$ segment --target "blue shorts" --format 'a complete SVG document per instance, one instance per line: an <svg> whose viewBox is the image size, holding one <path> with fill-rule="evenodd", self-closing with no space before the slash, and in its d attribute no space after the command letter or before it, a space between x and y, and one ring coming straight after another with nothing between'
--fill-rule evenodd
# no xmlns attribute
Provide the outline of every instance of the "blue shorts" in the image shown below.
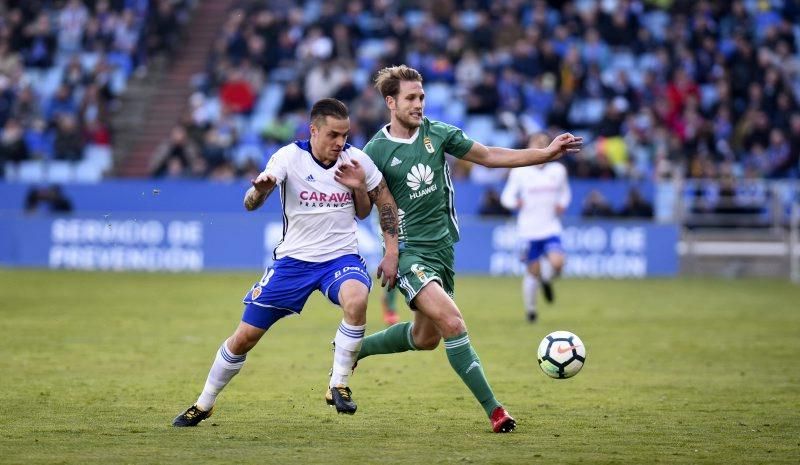
<svg viewBox="0 0 800 465"><path fill-rule="evenodd" d="M364 283L369 290L372 283L363 258L353 253L323 262L308 262L286 257L276 260L265 272L260 281L254 284L243 299L245 306L242 321L265 330L276 321L285 316L301 312L310 294L316 290L322 292L333 304L340 305L338 294L342 283L351 279Z"/></svg>
<svg viewBox="0 0 800 465"><path fill-rule="evenodd" d="M525 256L527 262L531 262L537 260L543 255L555 252L563 253L563 249L560 238L559 236L555 235L539 240L533 240L528 243L527 250L524 256Z"/></svg>

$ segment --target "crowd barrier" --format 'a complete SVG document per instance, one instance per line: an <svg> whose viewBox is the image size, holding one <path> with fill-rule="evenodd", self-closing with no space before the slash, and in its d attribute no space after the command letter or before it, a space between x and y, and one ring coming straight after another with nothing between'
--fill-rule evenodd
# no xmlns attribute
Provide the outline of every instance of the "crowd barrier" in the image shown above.
<svg viewBox="0 0 800 465"><path fill-rule="evenodd" d="M283 228L281 214L274 212L229 213L223 212L144 212L76 213L61 216L41 215L26 215L20 212L1 211L0 216L0 265L14 267L40 267L58 269L125 271L129 270L188 272L211 270L252 270L256 275L272 261L272 249L282 237ZM675 226L633 221L597 222L567 221L562 239L568 257L565 274L569 276L628 278L675 275L678 271L678 232ZM457 273L503 275L514 275L522 272L521 253L513 220L487 219L463 214L460 219L461 241L457 244L455 265ZM382 253L378 230L373 221L359 222L359 249L373 270Z"/></svg>

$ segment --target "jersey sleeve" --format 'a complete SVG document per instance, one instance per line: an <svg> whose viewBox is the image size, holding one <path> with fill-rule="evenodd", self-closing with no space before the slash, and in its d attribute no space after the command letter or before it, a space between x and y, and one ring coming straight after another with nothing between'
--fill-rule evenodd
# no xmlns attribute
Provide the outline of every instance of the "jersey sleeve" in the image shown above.
<svg viewBox="0 0 800 465"><path fill-rule="evenodd" d="M474 141L467 136L460 128L445 123L441 123L445 131L445 142L444 146L445 152L450 154L458 158L462 158L472 148Z"/></svg>
<svg viewBox="0 0 800 465"><path fill-rule="evenodd" d="M367 191L370 191L377 187L383 177L376 165L366 153L353 147L353 158L357 160L363 168L365 173L365 179L367 187Z"/></svg>
<svg viewBox="0 0 800 465"><path fill-rule="evenodd" d="M508 179L501 195L501 203L506 209L513 210L517 209L519 206L518 201L520 189L519 180L519 170L513 169L510 172Z"/></svg>
<svg viewBox="0 0 800 465"><path fill-rule="evenodd" d="M279 184L285 180L287 175L287 169L292 153L291 146L285 146L274 153L269 160L264 170L265 173L271 174L275 177L278 184Z"/></svg>

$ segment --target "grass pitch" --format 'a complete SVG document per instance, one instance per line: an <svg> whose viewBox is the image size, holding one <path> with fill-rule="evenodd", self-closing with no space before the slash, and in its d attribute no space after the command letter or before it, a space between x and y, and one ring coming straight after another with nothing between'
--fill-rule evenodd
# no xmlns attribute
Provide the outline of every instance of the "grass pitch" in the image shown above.
<svg viewBox="0 0 800 465"><path fill-rule="evenodd" d="M408 463L797 463L800 456L800 289L782 281L661 280L627 281L564 280L557 284L557 305L542 308L538 325L524 322L517 279L462 277L457 280L458 300L494 391L518 420L517 432L495 436L480 407L450 368L443 350L372 357L362 361L351 383L360 408L355 416L338 416L323 401L331 359L330 346L341 312L316 295L301 315L277 323L249 357L244 369L220 397L214 417L195 428L172 429L171 419L195 400L217 348L239 321L242 296L258 273L197 275L96 273L0 270L0 463ZM540 338L556 328L576 332L587 345L587 363L580 375L568 380L551 380L538 370L535 352ZM377 290L372 296L368 334L381 327ZM401 304L404 320L411 313Z"/></svg>

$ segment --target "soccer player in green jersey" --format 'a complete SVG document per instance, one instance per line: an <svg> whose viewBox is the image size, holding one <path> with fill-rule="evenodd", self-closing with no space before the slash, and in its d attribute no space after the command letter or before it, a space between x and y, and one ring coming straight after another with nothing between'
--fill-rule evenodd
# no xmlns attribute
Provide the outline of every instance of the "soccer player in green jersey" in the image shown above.
<svg viewBox="0 0 800 465"><path fill-rule="evenodd" d="M398 206L400 252L399 257L398 285L410 307L415 311L414 322L399 323L365 338L358 358L414 350L433 350L443 338L447 356L452 367L471 391L488 415L494 432L510 432L516 427L515 421L497 400L486 378L479 358L470 342L464 320L454 300L454 244L459 238L458 222L454 206L454 190L444 153L489 167L516 167L540 164L555 160L564 154L580 151L583 139L567 133L557 137L544 149L530 148L517 150L497 147L488 147L472 140L457 127L424 117L425 96L420 72L402 65L383 69L377 74L375 85L382 95L390 111L390 122L375 135L363 149L375 163L382 174Z"/></svg>

